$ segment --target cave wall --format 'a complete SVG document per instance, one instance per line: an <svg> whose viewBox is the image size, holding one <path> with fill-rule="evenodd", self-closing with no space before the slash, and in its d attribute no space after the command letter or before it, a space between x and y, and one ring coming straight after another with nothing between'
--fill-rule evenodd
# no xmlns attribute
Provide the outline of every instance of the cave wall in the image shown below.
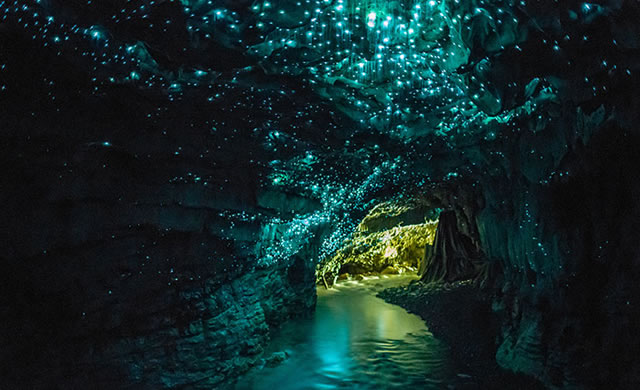
<svg viewBox="0 0 640 390"><path fill-rule="evenodd" d="M2 314L4 321L2 337L3 384L17 387L48 388L54 383L62 388L85 388L89 384L113 389L131 385L152 389L189 385L193 388L212 388L253 366L271 331L291 316L307 314L315 305L315 262L319 247L303 242L296 256L282 259L275 265L258 265L257 241L264 248L277 241L287 226L272 223L270 218L259 216L257 202L251 195L255 185L249 181L249 171L232 189L212 191L199 183L170 180L164 176L172 156L161 153L151 161L138 161L125 151L128 146L120 142L117 152L100 146L86 152L81 145L71 151L92 157L77 156L72 164L56 151L63 146L47 141L47 157L38 161L39 147L23 145L19 148L28 166L13 173L5 183L17 197L4 198L3 215L3 255ZM233 209L255 215L250 219L220 215ZM261 201L264 207L288 209L289 202ZM203 166L192 160L181 163L193 170ZM70 149L68 137L63 148ZM81 173L67 174L77 168ZM99 154L98 164L91 166Z"/></svg>
<svg viewBox="0 0 640 390"><path fill-rule="evenodd" d="M565 173L556 175L547 186L522 177L484 191L488 206L477 215L479 236L486 254L498 262L504 278L500 283L495 309L504 316L503 338L496 358L503 367L535 375L546 383L558 387L579 383L596 388L613 383L620 388L631 388L638 383L638 368L631 355L637 345L633 333L640 318L638 310L633 303L640 295L635 283L638 273L638 245L633 238L638 230L638 185L625 174L638 164L634 151L638 144L637 137L613 124L604 124L585 146L579 142L559 160L558 170ZM522 195L505 197L505 193Z"/></svg>
<svg viewBox="0 0 640 390"><path fill-rule="evenodd" d="M551 388L635 388L640 381L635 353L639 345L634 333L640 323L640 311L636 303L640 295L636 282L640 268L640 246L635 238L640 230L639 185L629 174L637 169L639 163L636 151L640 141L633 127L612 115L606 118L602 106L587 115L579 107L575 112L557 116L549 126L532 135L511 133L518 143L500 146L489 153L511 156L508 165L495 165L490 174L479 177L470 176L429 188L428 195L432 204L445 208L433 246L427 250L421 269L422 278L425 282L476 279L477 285L493 293L493 309L503 324L498 340L497 362L504 368L536 377ZM456 226L447 229L448 235L443 234L447 214ZM544 157L532 156L531 150L541 151Z"/></svg>
<svg viewBox="0 0 640 390"><path fill-rule="evenodd" d="M634 351L639 347L633 332L640 324L637 302L640 294L635 282L638 275L638 185L631 172L637 171L637 110L632 108L637 102L639 45L637 27L630 20L639 14L637 3L625 1L584 3L574 2L531 2L519 5L507 2L492 4L481 2L457 2L451 12L469 15L460 31L471 49L466 69L476 104L497 118L506 113L513 115L508 122L493 121L493 142L476 149L464 149L466 164L477 167L426 190L441 207L455 211L459 230L483 252L495 291L494 309L504 321L496 358L500 366L537 377L551 388L636 388L640 382Z"/></svg>
<svg viewBox="0 0 640 390"><path fill-rule="evenodd" d="M217 168L212 174L210 165L188 151L177 158L173 152L157 151L153 147L174 148L170 143L159 143L141 136L128 140L110 138L116 146L86 144L94 135L78 134L58 139L31 133L29 141L15 134L11 146L3 148L3 159L13 167L3 179L2 239L2 384L16 388L119 388L130 386L149 389L182 387L211 389L253 366L273 329L292 316L309 314L315 303L315 262L319 245L300 240L296 256L282 258L275 264L258 264L266 248L278 242L289 226L275 223L268 215L280 209L289 212L291 201L285 196L263 196L251 167L238 176L239 165ZM152 154L152 158L140 158L141 144ZM298 198L298 204L312 209L315 203ZM182 175L186 172L200 172L202 179ZM207 183L211 177L224 183ZM47 129L42 123L28 124Z"/></svg>
<svg viewBox="0 0 640 390"><path fill-rule="evenodd" d="M235 99L217 105L215 110L189 101L172 103L152 91L148 94L130 85L113 86L96 95L86 63L45 50L10 24L0 32L3 52L3 84L12 93L0 96L2 124L1 160L0 261L3 270L0 285L0 314L3 319L0 335L0 387L41 389L134 388L217 388L255 364L272 331L292 316L308 314L315 306L315 264L327 226L313 223L305 232L290 232L292 218L310 215L322 206L316 198L272 187L264 166L269 157L261 137L238 136L235 126L247 127L272 115L252 108L252 115L227 116L228 107L239 109ZM278 100L279 90L263 90L260 98ZM238 86L228 94L250 93L250 86ZM279 250L284 238L288 251Z"/></svg>
<svg viewBox="0 0 640 390"><path fill-rule="evenodd" d="M535 376L551 387L634 388L640 382L633 352L638 346L632 330L639 325L637 302L640 292L635 285L638 273L638 244L634 239L638 230L638 184L628 174L637 168L637 112L629 107L636 103L637 78L630 77L637 71L638 42L627 15L638 15L637 4L630 2L611 2L553 5L549 2L519 9L528 13L527 33L516 39L518 52L488 45L500 37L499 28L488 35L476 30L471 58L478 56L492 64L474 76L493 88L493 97L505 107L518 105L513 82L527 77L544 75L556 91L554 99L538 102L546 114L525 116L514 121L499 140L473 160L487 165L481 178L461 180L459 186L478 200L449 199L459 218L477 226L470 229L464 222L460 228L475 237L493 268L502 269L494 309L503 316L504 325L496 360L504 367ZM547 48L556 37L557 46Z"/></svg>

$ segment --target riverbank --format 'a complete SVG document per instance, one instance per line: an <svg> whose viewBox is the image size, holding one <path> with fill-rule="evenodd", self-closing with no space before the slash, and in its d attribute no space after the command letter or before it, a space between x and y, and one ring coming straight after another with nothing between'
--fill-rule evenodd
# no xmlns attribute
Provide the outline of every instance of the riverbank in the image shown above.
<svg viewBox="0 0 640 390"><path fill-rule="evenodd" d="M378 275L366 276L362 280L340 281L330 289L319 288L316 310L312 315L288 321L276 332L264 352L264 362L241 377L229 388L236 390L269 390L275 388L282 390L298 390L352 388L364 390L417 388L434 390L467 388L467 375L450 358L449 349L444 343L433 336L422 319L398 306L385 302L375 295L383 290L408 284L417 278L415 274L401 275Z"/></svg>
<svg viewBox="0 0 640 390"><path fill-rule="evenodd" d="M408 285L390 288L379 292L378 296L388 302L400 306L424 319L432 333L448 345L452 358L456 360L456 365L463 367L468 373L473 384L466 388L491 389L545 389L542 385L534 379L509 372L500 368L495 361L496 347L496 337L499 331L498 321L491 309L491 300L489 295L476 288L468 281L453 283L433 283L427 284L415 281Z"/></svg>

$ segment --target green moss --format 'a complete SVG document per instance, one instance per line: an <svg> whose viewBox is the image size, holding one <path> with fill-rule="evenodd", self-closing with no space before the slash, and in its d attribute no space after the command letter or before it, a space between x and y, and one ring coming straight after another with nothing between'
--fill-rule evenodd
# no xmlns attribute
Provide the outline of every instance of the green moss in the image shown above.
<svg viewBox="0 0 640 390"><path fill-rule="evenodd" d="M367 272L379 272L389 266L416 267L424 255L426 246L432 245L438 221L431 221L421 224L395 227L383 231L372 233L365 231L360 231L351 239L347 241L345 246L337 252L332 261L342 264L342 267L352 265L351 268L360 269Z"/></svg>
<svg viewBox="0 0 640 390"><path fill-rule="evenodd" d="M427 245L432 245L434 241L438 220L428 220L432 215L431 209L418 201L390 201L375 206L359 224L352 237L344 242L341 248L330 259L319 266L317 278L319 282L328 284L341 274L346 273L352 274L377 273L386 270L392 273L417 267L424 256Z"/></svg>

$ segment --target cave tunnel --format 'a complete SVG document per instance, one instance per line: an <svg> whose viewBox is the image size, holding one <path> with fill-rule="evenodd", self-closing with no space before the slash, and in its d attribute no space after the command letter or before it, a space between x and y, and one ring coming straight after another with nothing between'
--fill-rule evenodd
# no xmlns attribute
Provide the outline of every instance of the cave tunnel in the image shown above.
<svg viewBox="0 0 640 390"><path fill-rule="evenodd" d="M1 169L0 389L239 389L394 388L455 389L640 389L640 179L640 97L640 2L632 0L555 1L551 0L110 0L0 0L0 155Z"/></svg>

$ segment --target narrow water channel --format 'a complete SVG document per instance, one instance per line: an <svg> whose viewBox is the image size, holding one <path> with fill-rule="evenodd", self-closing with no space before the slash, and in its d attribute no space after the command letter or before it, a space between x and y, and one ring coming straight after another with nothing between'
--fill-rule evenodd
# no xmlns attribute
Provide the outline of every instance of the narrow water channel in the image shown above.
<svg viewBox="0 0 640 390"><path fill-rule="evenodd" d="M237 382L235 389L266 389L273 390L296 389L382 389L397 388L436 389L457 388L463 379L450 359L447 347L430 333L423 320L400 307L389 304L375 296L382 289L409 283L415 276L375 277L358 282L345 282L330 290L318 289L317 309L311 317L290 321L275 335L266 352L267 357L277 352L286 352L285 360L270 367L255 368Z"/></svg>

